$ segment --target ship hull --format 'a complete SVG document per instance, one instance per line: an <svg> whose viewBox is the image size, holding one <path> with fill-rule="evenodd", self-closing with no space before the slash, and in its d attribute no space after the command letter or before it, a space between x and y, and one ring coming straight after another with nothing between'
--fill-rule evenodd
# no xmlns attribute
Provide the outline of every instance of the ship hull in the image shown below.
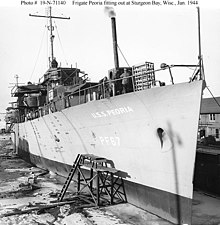
<svg viewBox="0 0 220 225"><path fill-rule="evenodd" d="M202 88L202 80L197 82L180 84L151 89L122 95L107 99L99 100L68 108L56 113L46 115L36 119L15 125L16 143L18 153L27 160L40 167L48 169L62 175L66 175L78 154L88 153L108 158L113 161L115 167L126 174L125 185L128 201L133 204L177 224L191 224L191 208L193 184L192 185L196 150L196 145Z"/></svg>

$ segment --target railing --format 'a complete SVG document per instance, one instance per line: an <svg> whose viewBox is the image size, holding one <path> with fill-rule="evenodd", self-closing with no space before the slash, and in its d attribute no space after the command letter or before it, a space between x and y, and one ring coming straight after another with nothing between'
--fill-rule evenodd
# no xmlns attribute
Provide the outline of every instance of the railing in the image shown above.
<svg viewBox="0 0 220 225"><path fill-rule="evenodd" d="M60 111L63 109L82 104L92 101L97 100L99 100L104 98L108 98L113 96L123 94L121 93L118 94L115 90L117 85L117 81L119 84L124 78L120 78L112 80L107 80L87 88L80 89L80 88L74 92L62 98L55 101L53 101L44 106L40 107L36 110L29 112L25 115L24 114L20 116L18 121L20 122L24 122L28 120L32 120L54 112ZM127 79L130 79L132 87L132 91L128 91L131 92L140 91L135 89L135 75L131 75L125 78ZM153 80L150 85L146 86L145 85L145 89L155 86L161 86L161 82L156 80ZM159 70L148 71L145 75L149 73L156 72L163 70L164 69L157 69ZM145 79L144 75L141 79ZM159 85L155 84L159 83Z"/></svg>

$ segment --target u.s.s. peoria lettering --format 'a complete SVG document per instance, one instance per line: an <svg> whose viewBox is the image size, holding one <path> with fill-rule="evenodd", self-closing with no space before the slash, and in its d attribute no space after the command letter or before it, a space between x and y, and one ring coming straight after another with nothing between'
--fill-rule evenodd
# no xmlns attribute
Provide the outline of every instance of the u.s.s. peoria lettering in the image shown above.
<svg viewBox="0 0 220 225"><path fill-rule="evenodd" d="M92 117L94 118L98 118L112 116L117 116L123 114L129 113L134 111L131 107L127 106L123 107L122 107L114 109L106 110L98 112L91 113Z"/></svg>

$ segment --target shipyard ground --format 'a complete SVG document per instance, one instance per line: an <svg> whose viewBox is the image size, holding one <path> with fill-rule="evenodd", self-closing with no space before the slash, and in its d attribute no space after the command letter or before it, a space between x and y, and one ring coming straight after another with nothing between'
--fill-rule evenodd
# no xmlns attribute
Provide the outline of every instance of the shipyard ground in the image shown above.
<svg viewBox="0 0 220 225"><path fill-rule="evenodd" d="M24 224L33 225L53 224L56 225L62 224L71 225L147 225L172 225L158 217L129 204L129 203L99 208L81 208L79 203L59 205L55 205L55 201L57 197L57 193L61 190L62 184L56 175L50 174L45 174L45 171L39 169L28 164L16 156L13 152L13 147L9 135L1 135L0 138L0 199L0 225L26 225ZM209 195L198 191L194 193L193 208L193 225L220 225L220 197Z"/></svg>

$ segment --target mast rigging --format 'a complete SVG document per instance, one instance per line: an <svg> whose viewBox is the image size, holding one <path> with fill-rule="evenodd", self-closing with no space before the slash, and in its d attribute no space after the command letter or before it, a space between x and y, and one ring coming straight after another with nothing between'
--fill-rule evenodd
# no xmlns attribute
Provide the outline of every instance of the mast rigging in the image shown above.
<svg viewBox="0 0 220 225"><path fill-rule="evenodd" d="M52 63L54 59L55 61L54 52L54 48L53 43L55 35L53 33L54 28L52 24L52 19L70 19L70 17L64 17L52 16L52 9L53 8L49 7L49 15L39 15L29 14L29 16L35 17L39 17L48 18L49 20L49 26L50 36L51 52L51 57L49 57L49 63L50 67L52 67Z"/></svg>

